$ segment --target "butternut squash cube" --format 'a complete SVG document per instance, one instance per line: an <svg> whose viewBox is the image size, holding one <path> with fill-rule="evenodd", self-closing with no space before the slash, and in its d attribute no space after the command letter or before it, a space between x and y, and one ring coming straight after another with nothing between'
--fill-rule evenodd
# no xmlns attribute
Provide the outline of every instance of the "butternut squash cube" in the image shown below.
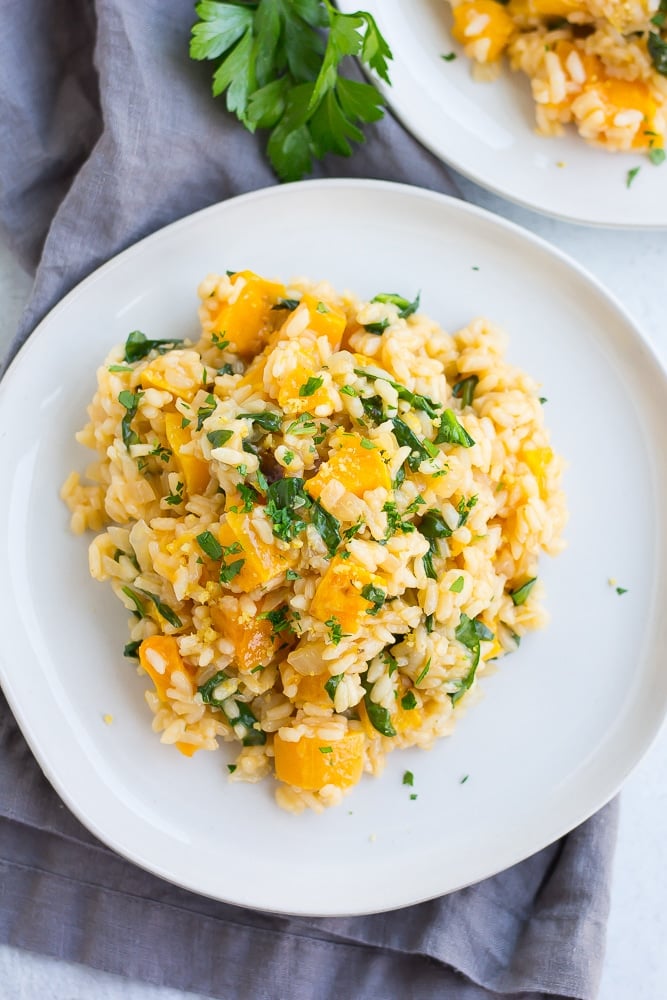
<svg viewBox="0 0 667 1000"><path fill-rule="evenodd" d="M501 55L514 31L514 22L501 3L491 0L467 0L454 8L453 12L454 22L451 35L466 48L472 44L484 40L488 42L482 57L478 49L472 53L477 62L486 63L494 61Z"/></svg>
<svg viewBox="0 0 667 1000"><path fill-rule="evenodd" d="M326 462L322 464L316 475L306 483L305 487L311 496L318 499L327 483L334 479L340 481L346 490L361 498L366 491L381 487L390 490L391 480L387 466L382 457L380 450L376 447L366 448L362 439L357 433L337 432L334 438L334 443L339 445Z"/></svg>
<svg viewBox="0 0 667 1000"><path fill-rule="evenodd" d="M171 676L174 671L189 672L180 654L176 640L173 636L155 635L142 641L139 650L139 659L142 667L152 680L157 695L161 702L168 704L167 690L171 685ZM183 755L190 757L200 748L192 744L184 742L176 742L176 746Z"/></svg>
<svg viewBox="0 0 667 1000"><path fill-rule="evenodd" d="M168 443L173 453L174 459L179 469L188 495L203 494L208 486L210 476L208 463L198 457L182 453L183 446L189 443L191 439L190 429L181 427L182 417L180 413L175 412L165 414L165 431Z"/></svg>
<svg viewBox="0 0 667 1000"><path fill-rule="evenodd" d="M285 289L283 285L269 281L249 271L236 272L232 279L232 286L243 279L245 283L234 303L224 305L216 318L215 323L220 335L230 342L230 349L243 356L251 356L258 353L272 327L272 309L279 299L285 296Z"/></svg>
<svg viewBox="0 0 667 1000"><path fill-rule="evenodd" d="M272 543L267 544L259 535L253 526L250 516L246 514L235 513L230 510L225 515L225 519L220 525L219 540L223 548L236 543L240 546L240 552L230 554L225 558L228 563L241 559L245 561L240 571L230 582L233 589L248 592L285 573L290 564L289 559Z"/></svg>
<svg viewBox="0 0 667 1000"><path fill-rule="evenodd" d="M364 587L371 585L384 589L384 582L382 578L372 573L351 559L345 560L337 556L332 560L316 590L310 608L310 613L316 618L324 622L334 616L342 627L343 632L352 634L360 624L360 620L368 610L373 609L373 603L362 596L361 592Z"/></svg>
<svg viewBox="0 0 667 1000"><path fill-rule="evenodd" d="M270 620L256 617L248 619L238 615L219 605L213 605L211 609L211 617L217 630L233 643L238 669L242 672L250 672L260 664L266 666L273 660L277 647L288 643L292 637L289 632L283 632L274 637L273 628Z"/></svg>
<svg viewBox="0 0 667 1000"><path fill-rule="evenodd" d="M330 784L341 789L349 788L360 780L363 769L364 733L359 731L348 732L339 740L324 740L318 737L302 737L295 743L282 738L279 731L274 738L275 770L278 780L304 790L317 791Z"/></svg>

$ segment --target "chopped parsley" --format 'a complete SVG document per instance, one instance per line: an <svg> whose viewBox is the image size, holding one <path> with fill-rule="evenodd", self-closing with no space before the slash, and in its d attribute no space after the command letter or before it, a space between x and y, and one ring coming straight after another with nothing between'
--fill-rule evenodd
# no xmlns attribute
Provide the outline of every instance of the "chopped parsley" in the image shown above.
<svg viewBox="0 0 667 1000"><path fill-rule="evenodd" d="M276 433L280 431L282 422L282 414L267 410L262 412L248 413L248 412L239 414L239 419L249 419L266 431Z"/></svg>
<svg viewBox="0 0 667 1000"><path fill-rule="evenodd" d="M197 541L202 551L212 559L217 560L221 559L223 554L223 549L216 537L208 530L197 535Z"/></svg>
<svg viewBox="0 0 667 1000"><path fill-rule="evenodd" d="M340 531L340 522L320 505L318 501L311 501L311 522L322 538L327 548L329 555L333 556L342 542Z"/></svg>
<svg viewBox="0 0 667 1000"><path fill-rule="evenodd" d="M217 405L215 396L209 393L206 398L206 404L198 409L197 414L197 425L196 427L197 431L201 430L205 420L213 414Z"/></svg>
<svg viewBox="0 0 667 1000"><path fill-rule="evenodd" d="M323 385L323 378L318 376L310 376L305 383L300 386L299 391L299 397L308 397L313 396L318 389Z"/></svg>
<svg viewBox="0 0 667 1000"><path fill-rule="evenodd" d="M214 332L211 337L212 345L219 349L219 350L223 350L229 346L229 340L224 340L224 333L218 333Z"/></svg>
<svg viewBox="0 0 667 1000"><path fill-rule="evenodd" d="M518 588L508 592L512 599L513 605L518 606L523 605L526 601L531 591L537 580L537 576L528 580Z"/></svg>
<svg viewBox="0 0 667 1000"><path fill-rule="evenodd" d="M174 493L170 494L164 498L166 503L171 506L177 506L183 503L184 499L184 485L182 481L178 481Z"/></svg>
<svg viewBox="0 0 667 1000"><path fill-rule="evenodd" d="M649 157L650 161L654 166L658 166L662 164L665 160L667 156L665 152L664 148L660 148L656 147L649 150Z"/></svg>
<svg viewBox="0 0 667 1000"><path fill-rule="evenodd" d="M453 386L452 390L453 396L461 398L463 406L471 406L477 385L480 379L475 373L458 382Z"/></svg>
<svg viewBox="0 0 667 1000"><path fill-rule="evenodd" d="M374 323L364 324L364 329L368 332L375 335L381 335L390 325L390 320L386 318L382 320Z"/></svg>
<svg viewBox="0 0 667 1000"><path fill-rule="evenodd" d="M329 754L333 752L333 750L331 746L321 746L318 748L320 753L325 754Z"/></svg>
<svg viewBox="0 0 667 1000"><path fill-rule="evenodd" d="M283 454L283 461L287 466L291 465L294 460L295 456L294 451L286 450Z"/></svg>
<svg viewBox="0 0 667 1000"><path fill-rule="evenodd" d="M237 764L227 764L227 768L230 774L234 773L237 768Z"/></svg>
<svg viewBox="0 0 667 1000"><path fill-rule="evenodd" d="M364 704L368 718L374 728L383 735L387 737L395 737L396 731L391 720L391 716L388 710L372 701L370 694L372 687L365 677L361 679L366 691L364 699Z"/></svg>
<svg viewBox="0 0 667 1000"><path fill-rule="evenodd" d="M131 366L125 365L113 364L108 367L108 371L114 373L126 373L131 372L134 370Z"/></svg>
<svg viewBox="0 0 667 1000"><path fill-rule="evenodd" d="M429 542L429 551L423 556L423 563L426 576L430 579L436 580L437 576L433 564L433 557L439 555L438 539L450 537L452 532L440 511L434 508L426 511L419 525L419 531Z"/></svg>
<svg viewBox="0 0 667 1000"><path fill-rule="evenodd" d="M627 171L626 180L626 188L630 188L641 168L638 166ZM658 37L658 35L650 34L649 39L653 37ZM665 46L666 52L667 54L667 46ZM666 70L667 68L667 60L666 62Z"/></svg>
<svg viewBox="0 0 667 1000"><path fill-rule="evenodd" d="M432 633L434 628L434 614L430 614L425 617L424 623L427 634Z"/></svg>
<svg viewBox="0 0 667 1000"><path fill-rule="evenodd" d="M279 299L277 303L272 307L272 311L278 311L283 310L294 311L300 303L300 300L296 299Z"/></svg>
<svg viewBox="0 0 667 1000"><path fill-rule="evenodd" d="M182 621L169 606L165 604L154 594L140 588L131 588L128 586L122 586L122 591L134 603L136 610L136 614L141 618L147 617L144 604L139 595L149 599L154 605L159 615L175 628L182 628Z"/></svg>
<svg viewBox="0 0 667 1000"><path fill-rule="evenodd" d="M243 501L243 506L240 511L244 513L249 513L253 508L259 499L259 495L256 490L252 487L242 483L238 483L237 489Z"/></svg>
<svg viewBox="0 0 667 1000"><path fill-rule="evenodd" d="M285 432L286 435L290 434L298 436L310 435L314 433L316 429L312 415L308 412L304 412L294 421L288 426Z"/></svg>
<svg viewBox="0 0 667 1000"><path fill-rule="evenodd" d="M335 646L337 646L345 635L342 631L342 626L336 616L332 616L323 623L329 630L329 638L331 643Z"/></svg>
<svg viewBox="0 0 667 1000"><path fill-rule="evenodd" d="M471 511L476 505L478 501L478 496L476 495L466 499L462 497L457 506L457 510L459 514L458 528L465 525Z"/></svg>
<svg viewBox="0 0 667 1000"><path fill-rule="evenodd" d="M402 784L408 786L413 787L414 783L414 776L412 771L406 770L403 775Z"/></svg>
<svg viewBox="0 0 667 1000"><path fill-rule="evenodd" d="M449 591L455 593L460 593L463 589L465 580L463 576L459 576L450 586Z"/></svg>
<svg viewBox="0 0 667 1000"><path fill-rule="evenodd" d="M406 446L411 449L410 454L407 459L408 465L412 471L417 471L422 462L430 460L431 456L423 443L404 421L397 417L392 419L393 429L394 435L400 447Z"/></svg>
<svg viewBox="0 0 667 1000"><path fill-rule="evenodd" d="M242 558L228 563L225 558L229 555L236 555L244 550L239 542L236 542L231 545L224 547L222 551L224 558L220 569L219 578L220 583L229 583L242 571L246 559Z"/></svg>
<svg viewBox="0 0 667 1000"><path fill-rule="evenodd" d="M118 399L119 403L125 408L126 412L121 421L121 432L122 440L129 452L130 446L139 442L139 435L131 428L131 423L136 415L143 392L134 393L129 390L122 390L119 394Z"/></svg>
<svg viewBox="0 0 667 1000"><path fill-rule="evenodd" d="M358 394L356 389L352 386L348 385L345 385L339 388L339 393L352 397L356 397Z"/></svg>
<svg viewBox="0 0 667 1000"><path fill-rule="evenodd" d="M439 426L435 440L436 444L444 443L455 444L467 448L474 446L475 442L458 420L452 409L445 409L439 419Z"/></svg>
<svg viewBox="0 0 667 1000"><path fill-rule="evenodd" d="M376 425L383 423L385 418L382 398L378 395L374 395L369 397L360 397L360 401L365 415L370 421Z"/></svg>
<svg viewBox="0 0 667 1000"><path fill-rule="evenodd" d="M345 674L341 673L330 677L325 684L324 687L332 702L335 700L335 693L344 675Z"/></svg>
<svg viewBox="0 0 667 1000"><path fill-rule="evenodd" d="M394 305L397 309L400 318L407 318L415 313L419 306L420 302L420 293L418 293L415 299L411 302L404 297L394 293L378 293L371 301L376 302Z"/></svg>
<svg viewBox="0 0 667 1000"><path fill-rule="evenodd" d="M415 688L424 680L428 673L430 668L431 662L431 657L429 657L421 671L417 677L415 681Z"/></svg>
<svg viewBox="0 0 667 1000"><path fill-rule="evenodd" d="M218 700L214 697L215 690L220 684L229 679L227 674L221 670L216 673L204 684L198 687L198 691L201 696L204 703L215 707L222 708L222 702Z"/></svg>
<svg viewBox="0 0 667 1000"><path fill-rule="evenodd" d="M469 777L468 773L467 775L462 776L459 782L459 784L464 784L468 781Z"/></svg>
<svg viewBox="0 0 667 1000"><path fill-rule="evenodd" d="M272 523L274 535L281 540L287 542L291 541L306 528L306 523L298 512L308 507L309 499L303 491L304 480L297 477L287 477L270 484L267 488L267 498L266 513Z"/></svg>
<svg viewBox="0 0 667 1000"><path fill-rule="evenodd" d="M463 612L455 632L455 638L468 649L471 655L470 667L467 674L456 682L456 690L450 693L451 702L454 706L472 685L480 657L480 642L492 640L494 635L483 622L478 619L471 619Z"/></svg>
<svg viewBox="0 0 667 1000"><path fill-rule="evenodd" d="M401 699L401 705L404 710L411 710L416 707L417 703L414 693L412 691L408 691Z"/></svg>
<svg viewBox="0 0 667 1000"><path fill-rule="evenodd" d="M133 363L144 358L154 349L161 353L169 349L183 344L183 340L178 338L164 339L148 339L141 331L135 330L130 333L126 339L125 346L124 361Z"/></svg>
<svg viewBox="0 0 667 1000"><path fill-rule="evenodd" d="M277 635L284 631L293 631L291 626L290 609L287 604L283 604L278 607L270 611L258 614L258 619L265 619L269 621L272 626L273 635Z"/></svg>
<svg viewBox="0 0 667 1000"><path fill-rule="evenodd" d="M615 589L617 594L620 596L628 592L628 590L629 589L618 586Z"/></svg>
<svg viewBox="0 0 667 1000"><path fill-rule="evenodd" d="M370 450L375 450L376 446L373 442L366 438L361 438L361 445L363 449Z"/></svg>
<svg viewBox="0 0 667 1000"><path fill-rule="evenodd" d="M158 442L156 442L151 452L151 456L157 457L167 464L173 452L169 448L162 445Z"/></svg>
<svg viewBox="0 0 667 1000"><path fill-rule="evenodd" d="M387 598L386 592L380 588L372 584L366 584L361 591L361 596L374 606L366 610L367 615L376 616L385 603Z"/></svg>
<svg viewBox="0 0 667 1000"><path fill-rule="evenodd" d="M438 416L438 410L442 409L442 404L436 402L429 397L416 393L399 383L395 381L388 375L355 368L353 372L373 382L379 380L384 381L391 385L397 392L398 398L409 403L414 409L426 412L429 417L434 418Z"/></svg>
<svg viewBox="0 0 667 1000"><path fill-rule="evenodd" d="M657 72L664 76L667 76L667 42L663 41L660 35L655 32L649 32L647 42L647 46L653 65ZM660 13L664 12L663 5L661 2L660 9Z"/></svg>
<svg viewBox="0 0 667 1000"><path fill-rule="evenodd" d="M142 643L142 640L138 640L129 642L124 646L123 655L129 658L138 658L139 649Z"/></svg>
<svg viewBox="0 0 667 1000"><path fill-rule="evenodd" d="M300 578L300 574L295 571L291 569L286 570L286 581L293 581Z"/></svg>
<svg viewBox="0 0 667 1000"><path fill-rule="evenodd" d="M446 54L441 54L441 59L445 61L445 62L449 62L453 61L457 58L457 54L453 51Z"/></svg>
<svg viewBox="0 0 667 1000"><path fill-rule="evenodd" d="M220 701L215 698L214 693L216 688L224 681L228 679L227 674L223 671L219 671L204 684L197 688L204 704L221 709L236 736L241 740L244 746L264 745L266 741L266 735L262 730L257 728L259 722L247 704L237 699L233 700L239 714L231 718L225 706L231 699ZM231 774L236 769L236 765L228 765Z"/></svg>
<svg viewBox="0 0 667 1000"><path fill-rule="evenodd" d="M325 314L331 311L330 310L323 301L318 301L316 308L316 311L321 314Z"/></svg>

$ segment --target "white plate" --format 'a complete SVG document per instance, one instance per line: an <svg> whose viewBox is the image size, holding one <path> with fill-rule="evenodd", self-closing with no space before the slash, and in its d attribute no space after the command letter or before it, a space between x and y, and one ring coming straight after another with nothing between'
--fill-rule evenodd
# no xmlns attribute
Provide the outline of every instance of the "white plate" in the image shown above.
<svg viewBox="0 0 667 1000"><path fill-rule="evenodd" d="M621 308L577 265L533 236L472 206L425 191L376 182L330 180L272 188L212 207L155 234L108 263L67 296L40 325L0 385L0 464L7 482L0 494L0 563L10 584L0 605L0 674L5 692L36 757L62 798L89 828L118 852L173 882L220 899L275 911L337 915L381 910L412 903L471 883L526 857L583 820L612 796L657 732L667 704L667 675L662 666L667 637L663 499L667 493L666 378L656 358ZM145 683L122 656L127 617L108 587L89 580L85 539L71 537L57 489L71 467L84 468L87 458L73 440L95 386L94 372L109 348L136 327L160 338L196 332L196 284L208 271L246 267L284 279L301 273L368 296L382 289L422 295L423 310L452 330L480 313L505 326L511 337L510 358L542 380L554 445L570 462L566 485L571 513L566 554L542 565L553 622L545 632L532 634L483 686L486 696L432 752L395 752L381 780L365 777L340 808L296 818L276 808L271 780L254 786L226 782L227 750L186 759L157 741L143 697ZM405 769L414 771L416 802L400 781ZM606 582L612 574L629 592L621 597Z"/></svg>
<svg viewBox="0 0 667 1000"><path fill-rule="evenodd" d="M513 73L505 63L501 78L491 83L476 83L471 76L472 64L451 36L452 13L446 0L369 0L362 6L374 15L395 56L390 66L391 87L379 86L402 123L434 154L487 189L527 207L570 221L604 226L660 228L667 226L667 167L657 168L643 155L610 153L586 144L571 126L562 137L548 138L536 135L534 109L528 77L521 73ZM348 13L358 9L357 0L340 0L338 7ZM629 190L626 186L627 170L642 167ZM458 59L445 63L440 55L455 51Z"/></svg>

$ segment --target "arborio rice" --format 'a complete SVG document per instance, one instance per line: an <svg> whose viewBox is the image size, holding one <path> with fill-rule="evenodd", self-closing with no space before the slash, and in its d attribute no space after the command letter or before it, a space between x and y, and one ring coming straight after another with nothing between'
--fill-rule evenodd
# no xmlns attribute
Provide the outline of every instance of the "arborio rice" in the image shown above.
<svg viewBox="0 0 667 1000"><path fill-rule="evenodd" d="M208 277L199 288L202 335L197 345L151 340L137 330L105 360L80 443L98 452L83 484L73 472L62 489L77 533L93 529L89 567L94 580L107 580L132 616L126 656L137 657L152 687L146 693L156 733L187 756L230 740L240 748L230 780L255 781L274 774L279 805L293 811L335 804L365 773L380 774L388 750L415 745L426 748L451 731L490 661L516 649L523 634L546 623L537 573L539 552L558 553L566 511L559 484L563 462L550 448L537 384L504 360L505 337L481 318L452 336L398 295L384 293L365 303L328 286L295 281L287 288L246 271Z"/></svg>
<svg viewBox="0 0 667 1000"><path fill-rule="evenodd" d="M496 76L502 52L508 53L511 68L528 74L535 103L537 130L546 135L560 134L563 125L572 122L584 139L612 150L647 150L654 163L662 163L666 117L667 83L667 0L508 0L450 0L454 18L453 35L469 58L474 60L480 76Z"/></svg>

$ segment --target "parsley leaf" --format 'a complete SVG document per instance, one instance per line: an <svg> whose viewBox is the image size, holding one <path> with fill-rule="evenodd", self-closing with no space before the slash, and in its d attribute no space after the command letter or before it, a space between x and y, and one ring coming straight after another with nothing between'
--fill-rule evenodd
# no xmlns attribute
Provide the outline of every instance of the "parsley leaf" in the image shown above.
<svg viewBox="0 0 667 1000"><path fill-rule="evenodd" d="M493 639L494 635L483 622L478 619L471 619L463 612L460 618L459 624L455 630L455 638L471 652L471 663L467 674L456 682L456 690L450 693L450 700L454 706L472 685L480 657L480 640L487 641Z"/></svg>
<svg viewBox="0 0 667 1000"><path fill-rule="evenodd" d="M372 584L366 584L361 591L361 596L374 606L366 611L367 615L376 616L385 603L387 598L386 592Z"/></svg>
<svg viewBox="0 0 667 1000"><path fill-rule="evenodd" d="M266 431L276 433L280 431L282 422L282 415L271 411L264 411L253 413L242 413L238 415L239 419L244 418L249 419Z"/></svg>
<svg viewBox="0 0 667 1000"><path fill-rule="evenodd" d="M216 537L208 530L197 535L197 541L202 551L212 559L217 560L221 559L223 554L222 547Z"/></svg>
<svg viewBox="0 0 667 1000"><path fill-rule="evenodd" d="M329 151L348 157L352 151L350 143L363 141L362 125L382 119L384 100L374 86L340 76L339 66L345 58L353 55L387 82L391 51L371 15L362 11L350 14L341 13L327 0L265 0L250 4L227 0L202 0L195 6L199 21L193 27L189 55L196 60L220 60L213 76L213 96L225 95L227 107L251 133L261 128L270 130L267 150L272 166L282 181L298 180L311 170L312 157L322 158Z"/></svg>
<svg viewBox="0 0 667 1000"><path fill-rule="evenodd" d="M334 555L341 543L340 522L320 505L318 501L312 501L311 514L312 523L322 538L326 546L330 557Z"/></svg>
<svg viewBox="0 0 667 1000"><path fill-rule="evenodd" d="M393 432L399 446L406 446L410 448L411 452L407 459L408 465L412 471L417 471L422 462L431 458L430 453L414 432L410 429L406 423L399 418L392 418Z"/></svg>
<svg viewBox="0 0 667 1000"><path fill-rule="evenodd" d="M332 702L334 701L336 691L344 675L345 674L341 673L330 677L325 684L324 687Z"/></svg>
<svg viewBox="0 0 667 1000"><path fill-rule="evenodd" d="M659 34L655 32L648 33L647 45L648 51L656 71L662 75L667 76L667 42L663 41Z"/></svg>
<svg viewBox="0 0 667 1000"><path fill-rule="evenodd" d="M314 395L317 390L321 387L324 381L322 377L310 376L305 383L300 386L299 391L299 397L309 397Z"/></svg>
<svg viewBox="0 0 667 1000"><path fill-rule="evenodd" d="M370 381L382 380L388 382L397 392L398 398L408 402L414 409L426 412L429 417L436 418L441 405L428 397L420 394L415 393L386 375L355 368L355 373L366 378ZM380 397L372 397L381 401Z"/></svg>
<svg viewBox="0 0 667 1000"><path fill-rule="evenodd" d="M415 299L411 302L402 296L395 293L379 293L370 301L375 302L392 304L396 307L400 318L407 318L415 313L419 307L420 301L420 293L418 293Z"/></svg>
<svg viewBox="0 0 667 1000"><path fill-rule="evenodd" d="M363 675L362 682L366 692L364 698L364 705L369 720L374 728L383 735L387 737L392 737L396 736L396 730L393 725L391 720L391 716L388 710L372 701L370 695L373 685L368 682L367 675Z"/></svg>
<svg viewBox="0 0 667 1000"><path fill-rule="evenodd" d="M439 428L435 440L435 444L445 443L456 444L466 448L474 446L475 442L458 420L452 409L445 409L440 416Z"/></svg>
<svg viewBox="0 0 667 1000"><path fill-rule="evenodd" d="M128 451L131 445L139 442L139 435L131 428L131 423L136 415L139 403L143 395L143 392L133 393L129 390L123 390L119 393L118 400L125 409L126 412L121 421L121 433L122 439Z"/></svg>
<svg viewBox="0 0 667 1000"><path fill-rule="evenodd" d="M627 171L626 180L626 188L630 188L635 178L640 171L640 167L638 166ZM651 34L648 38L657 37L656 35ZM667 46L665 46L666 54L667 58ZM666 76L667 74L667 60L666 62Z"/></svg>
<svg viewBox="0 0 667 1000"><path fill-rule="evenodd" d="M537 580L537 576L526 581L525 583L515 590L509 592L510 595L515 606L519 606L524 604Z"/></svg>
<svg viewBox="0 0 667 1000"><path fill-rule="evenodd" d="M129 363L133 363L144 358L154 349L163 354L167 350L183 344L183 340L178 338L162 339L149 339L141 331L135 330L130 333L126 339L125 346L124 360Z"/></svg>

